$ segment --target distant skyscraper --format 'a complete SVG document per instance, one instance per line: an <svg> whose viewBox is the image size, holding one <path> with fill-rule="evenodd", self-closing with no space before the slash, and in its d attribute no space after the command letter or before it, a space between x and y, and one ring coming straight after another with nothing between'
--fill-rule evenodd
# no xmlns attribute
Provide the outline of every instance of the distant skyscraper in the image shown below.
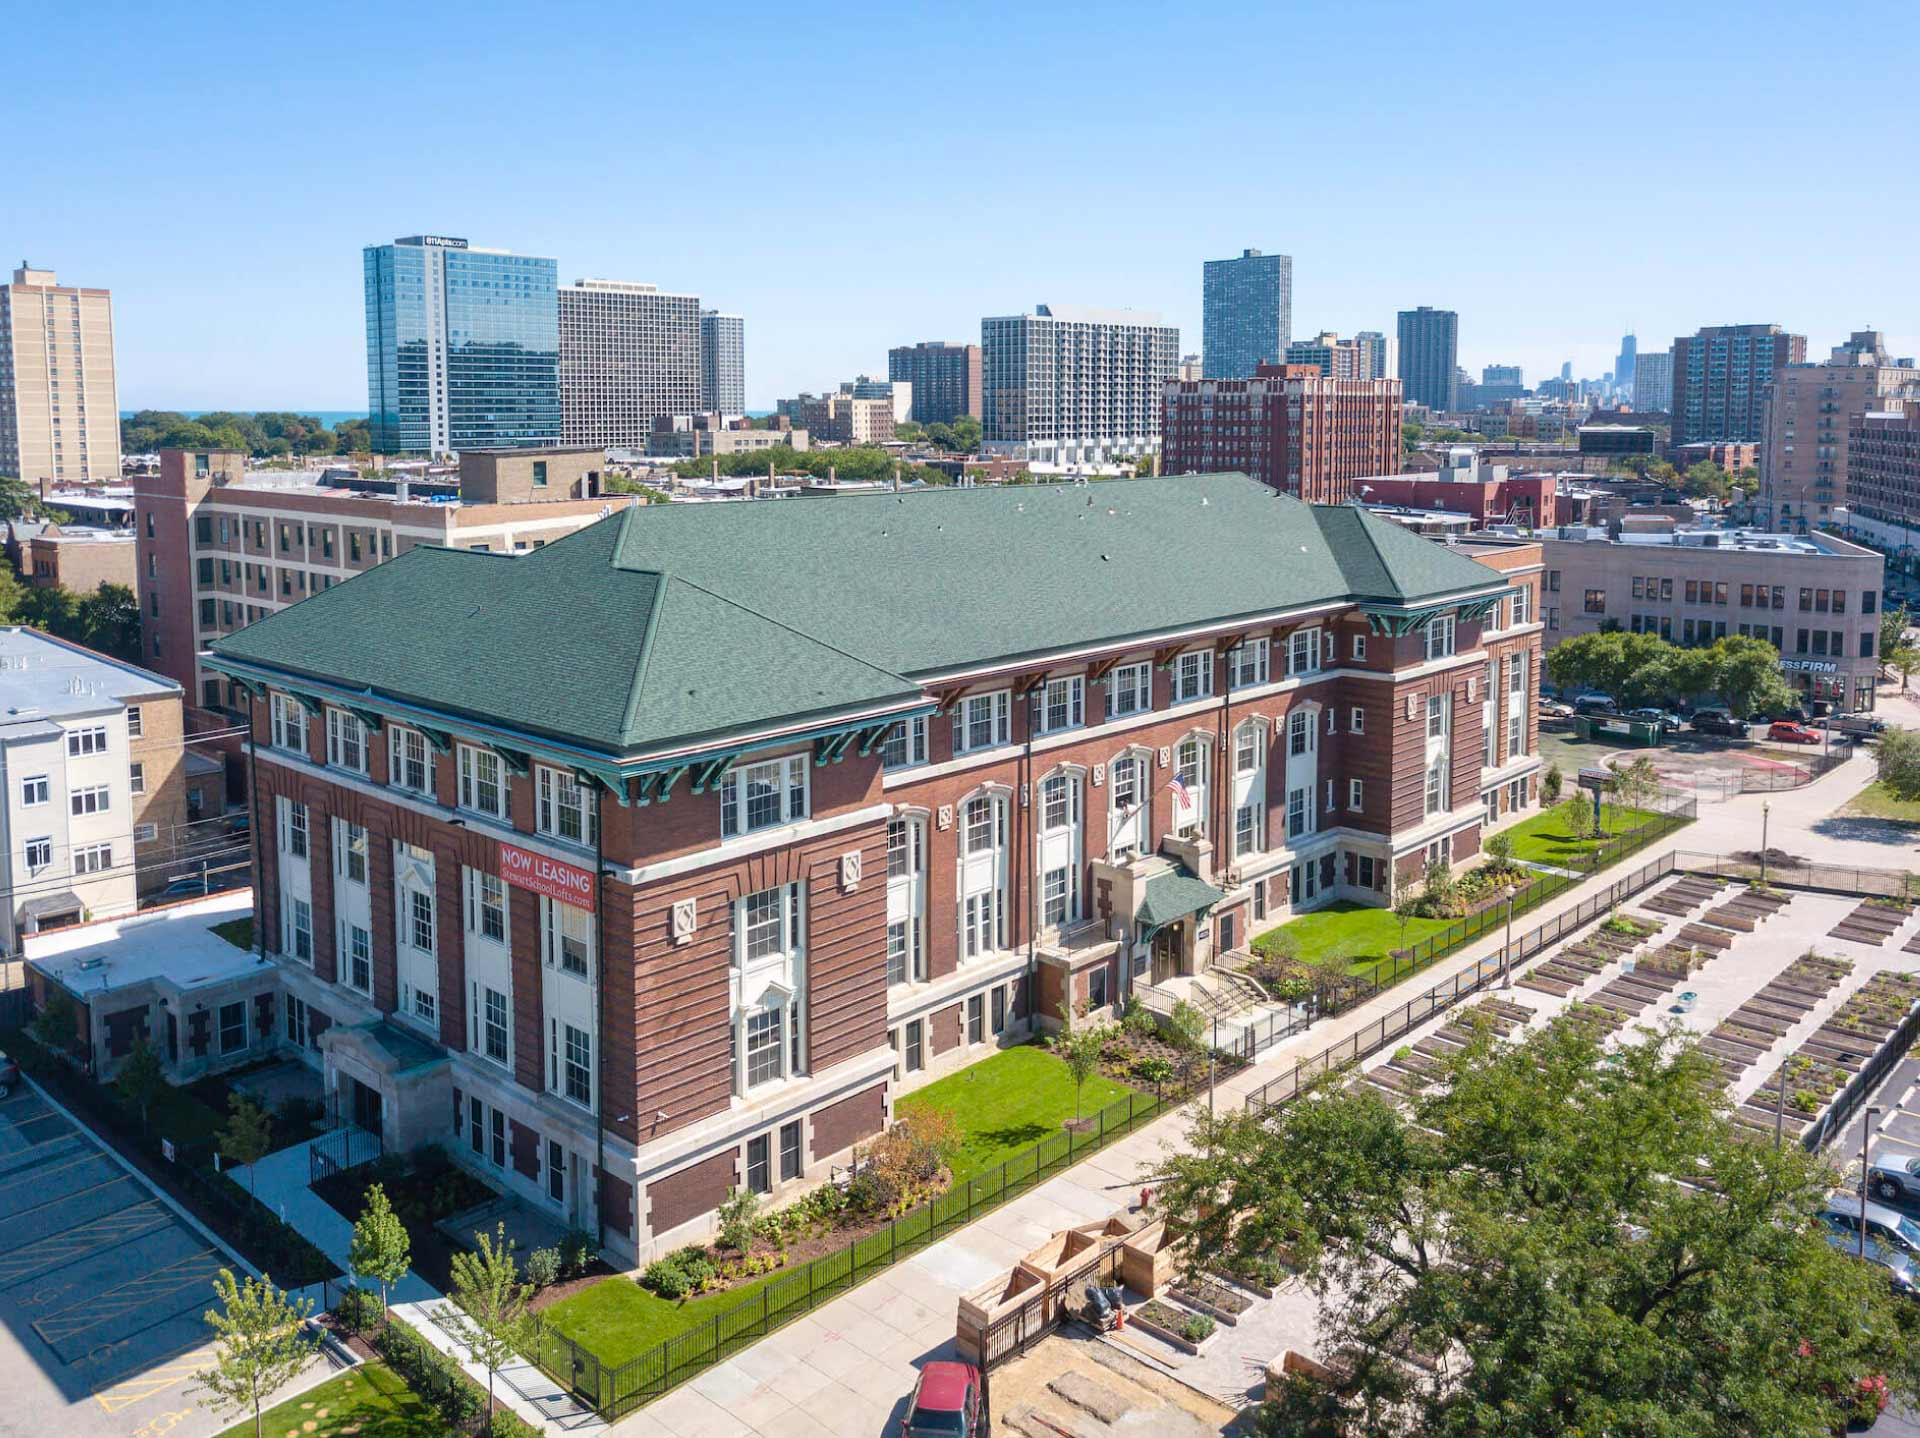
<svg viewBox="0 0 1920 1438"><path fill-rule="evenodd" d="M889 380L912 384L911 420L920 424L949 423L962 416L981 416L982 355L979 345L926 342L895 347L889 351Z"/></svg>
<svg viewBox="0 0 1920 1438"><path fill-rule="evenodd" d="M701 408L706 411L737 415L745 413L744 374L744 321L742 316L707 310L700 314Z"/></svg>
<svg viewBox="0 0 1920 1438"><path fill-rule="evenodd" d="M379 452L442 454L470 449L554 445L561 435L558 359L557 261L469 247L467 240L417 235L364 249L364 271L371 443Z"/></svg>
<svg viewBox="0 0 1920 1438"><path fill-rule="evenodd" d="M1655 351L1637 356L1632 391L1632 403L1635 410L1644 413L1669 411L1672 401L1672 356L1670 351Z"/></svg>
<svg viewBox="0 0 1920 1438"><path fill-rule="evenodd" d="M665 294L652 285L581 279L559 293L560 387L564 444L644 450L657 418L696 411L701 405L700 310L698 296Z"/></svg>
<svg viewBox="0 0 1920 1438"><path fill-rule="evenodd" d="M1851 486L1852 444L1864 415L1897 412L1920 403L1920 371L1892 362L1879 332L1861 330L1833 349L1827 361L1789 365L1779 370L1767 393L1765 444L1759 456L1760 500L1779 527L1803 529L1830 520L1835 509L1856 502Z"/></svg>
<svg viewBox="0 0 1920 1438"><path fill-rule="evenodd" d="M1398 339L1391 339L1380 332L1364 331L1355 334L1354 343L1362 348L1366 356L1360 377L1376 379L1398 377Z"/></svg>
<svg viewBox="0 0 1920 1438"><path fill-rule="evenodd" d="M1287 346L1285 362L1290 365L1311 364L1318 367L1324 377L1339 379L1371 379L1372 346L1357 340L1341 340L1335 332L1322 332L1309 340L1294 341Z"/></svg>
<svg viewBox="0 0 1920 1438"><path fill-rule="evenodd" d="M1635 381L1637 365L1637 337L1630 333L1623 337L1614 372L1614 383L1617 390L1631 395Z"/></svg>
<svg viewBox="0 0 1920 1438"><path fill-rule="evenodd" d="M1422 306L1415 310L1398 312L1399 377L1403 381L1405 403L1424 405L1435 411L1451 411L1457 408L1457 312Z"/></svg>
<svg viewBox="0 0 1920 1438"><path fill-rule="evenodd" d="M66 483L119 481L121 456L111 296L107 289L59 287L55 271L23 265L0 291L0 474L35 483L43 479Z"/></svg>
<svg viewBox="0 0 1920 1438"><path fill-rule="evenodd" d="M1039 464L1061 466L1097 465L1154 454L1159 451L1162 395L1165 383L1175 375L1180 331L1152 316L1126 310L1039 305L1033 314L983 318L983 436L988 451Z"/></svg>
<svg viewBox="0 0 1920 1438"><path fill-rule="evenodd" d="M1573 378L1571 361L1566 361L1561 365L1560 377L1563 382L1570 382Z"/></svg>
<svg viewBox="0 0 1920 1438"><path fill-rule="evenodd" d="M1806 337L1787 333L1774 324L1705 327L1693 336L1676 338L1672 350L1672 424L1670 447L1697 442L1760 442L1765 436L1765 398L1769 386L1785 366L1805 362Z"/></svg>
<svg viewBox="0 0 1920 1438"><path fill-rule="evenodd" d="M1524 387L1523 367L1516 365L1488 365L1483 367L1481 382L1483 386L1513 386Z"/></svg>
<svg viewBox="0 0 1920 1438"><path fill-rule="evenodd" d="M1201 357L1196 354L1188 354L1180 357L1176 367L1176 378L1183 380L1197 380L1201 378L1203 368Z"/></svg>
<svg viewBox="0 0 1920 1438"><path fill-rule="evenodd" d="M1291 313L1291 257L1284 255L1268 255L1257 249L1246 249L1239 258L1205 262L1203 273L1203 375L1214 378L1246 378L1252 376L1259 364L1281 362L1290 339Z"/></svg>

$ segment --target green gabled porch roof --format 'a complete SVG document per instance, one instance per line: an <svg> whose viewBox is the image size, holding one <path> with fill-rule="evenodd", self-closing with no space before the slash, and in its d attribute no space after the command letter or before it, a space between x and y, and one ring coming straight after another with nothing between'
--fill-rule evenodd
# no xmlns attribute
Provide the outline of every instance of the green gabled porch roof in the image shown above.
<svg viewBox="0 0 1920 1438"><path fill-rule="evenodd" d="M396 702L627 756L716 744L761 731L900 711L925 702L926 688L944 674L1328 604L1434 602L1500 587L1502 578L1473 560L1354 507L1303 505L1241 475L1194 475L1089 484L941 489L840 499L635 507L520 557L420 547L216 642L215 659Z"/></svg>
<svg viewBox="0 0 1920 1438"><path fill-rule="evenodd" d="M1209 911L1226 897L1224 892L1181 867L1147 878L1142 890L1142 896L1136 918L1143 929L1157 929L1195 914Z"/></svg>

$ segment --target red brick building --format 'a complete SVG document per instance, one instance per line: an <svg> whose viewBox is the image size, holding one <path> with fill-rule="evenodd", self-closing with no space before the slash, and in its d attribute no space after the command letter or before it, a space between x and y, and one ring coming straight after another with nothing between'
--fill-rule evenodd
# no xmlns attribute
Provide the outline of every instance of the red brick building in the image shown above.
<svg viewBox="0 0 1920 1438"><path fill-rule="evenodd" d="M1478 526L1511 523L1534 528L1550 528L1561 522L1557 510L1557 476L1536 474L1507 475L1505 469L1497 466L1470 471L1472 477L1454 477L1450 470L1437 475L1398 474L1369 477L1360 482L1360 498L1367 503L1469 514Z"/></svg>
<svg viewBox="0 0 1920 1438"><path fill-rule="evenodd" d="M1341 899L1381 905L1431 859L1473 855L1486 817L1531 802L1537 769L1538 551L1516 545L1487 566L1350 506L1304 506L1236 475L937 491L808 503L636 508L522 558L421 547L217 642L209 663L252 695L260 936L283 975L280 1029L357 1115L398 1147L436 1140L513 1194L600 1231L615 1257L632 1262L701 1236L731 1186L787 1195L818 1179L885 1123L898 1094L1012 1040L1060 1011L1112 1013L1132 989L1195 973L1287 916Z"/></svg>
<svg viewBox="0 0 1920 1438"><path fill-rule="evenodd" d="M1242 472L1275 489L1311 503L1340 503L1351 497L1355 479L1398 470L1401 457L1401 382L1396 379L1338 379L1325 377L1316 364L1260 365L1252 379L1172 380L1165 385L1162 421L1162 471L1167 474Z"/></svg>

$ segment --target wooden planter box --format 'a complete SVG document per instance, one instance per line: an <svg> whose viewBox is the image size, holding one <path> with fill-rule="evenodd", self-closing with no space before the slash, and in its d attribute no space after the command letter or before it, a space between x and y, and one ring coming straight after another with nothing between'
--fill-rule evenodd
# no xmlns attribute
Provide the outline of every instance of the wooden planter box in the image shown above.
<svg viewBox="0 0 1920 1438"><path fill-rule="evenodd" d="M1154 1297L1171 1282L1178 1268L1178 1251L1167 1232L1164 1220L1157 1220L1123 1240L1120 1246L1120 1273L1125 1286L1147 1297Z"/></svg>
<svg viewBox="0 0 1920 1438"><path fill-rule="evenodd" d="M1186 1338L1169 1328L1155 1322L1145 1315L1143 1308L1132 1312L1127 1317L1128 1326L1136 1326L1189 1354L1198 1355L1218 1336L1221 1330L1217 1323L1213 1332L1197 1342Z"/></svg>

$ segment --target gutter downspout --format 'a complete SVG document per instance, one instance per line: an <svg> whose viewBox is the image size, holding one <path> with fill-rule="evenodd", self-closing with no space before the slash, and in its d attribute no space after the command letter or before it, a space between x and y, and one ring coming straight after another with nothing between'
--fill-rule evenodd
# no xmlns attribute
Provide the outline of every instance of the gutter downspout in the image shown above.
<svg viewBox="0 0 1920 1438"><path fill-rule="evenodd" d="M1022 760L1023 770L1022 789L1028 801L1024 809L1028 816L1025 848L1029 855L1027 879L1027 913L1028 923L1026 989L1028 1033L1034 1032L1037 1004L1037 886L1033 881L1038 866L1037 825L1030 818L1039 799L1033 788L1033 753L1034 701L1030 695L1025 717L1025 735ZM1070 976L1069 972L1068 1008L1071 1012Z"/></svg>
<svg viewBox="0 0 1920 1438"><path fill-rule="evenodd" d="M596 1220L596 1248L604 1248L606 1225L604 1207L605 1091L607 1037L604 1026L605 995L604 886L604 787L595 785L595 950L596 982L594 988L594 1029L596 1036L595 1112L596 1146L594 1209Z"/></svg>
<svg viewBox="0 0 1920 1438"><path fill-rule="evenodd" d="M252 883L254 903L254 932L256 952L260 962L265 963L263 866L261 859L259 801L257 778L257 741L255 731L255 697L250 689L243 689L247 696L247 740L250 834L252 853Z"/></svg>

